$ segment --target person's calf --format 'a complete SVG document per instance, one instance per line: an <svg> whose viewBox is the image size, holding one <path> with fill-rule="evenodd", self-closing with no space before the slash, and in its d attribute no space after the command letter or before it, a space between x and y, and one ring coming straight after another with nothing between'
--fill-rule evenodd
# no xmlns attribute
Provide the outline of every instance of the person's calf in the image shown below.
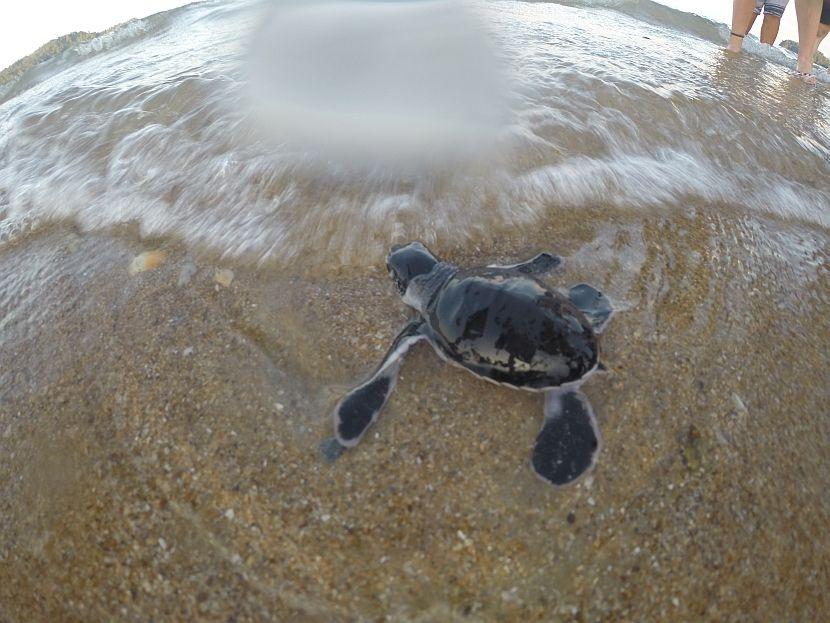
<svg viewBox="0 0 830 623"><path fill-rule="evenodd" d="M755 9L755 0L733 0L733 9L730 40L726 48L730 52L736 53L740 52L744 37L753 18L753 12ZM804 2L810 0L800 0Z"/></svg>
<svg viewBox="0 0 830 623"><path fill-rule="evenodd" d="M830 31L830 24L820 23L818 28L816 40L814 46L813 55L813 59L817 52L820 45L824 39Z"/></svg>
<svg viewBox="0 0 830 623"><path fill-rule="evenodd" d="M774 45L776 39L780 28L781 17L765 13L762 25L760 36L761 43L770 45Z"/></svg>

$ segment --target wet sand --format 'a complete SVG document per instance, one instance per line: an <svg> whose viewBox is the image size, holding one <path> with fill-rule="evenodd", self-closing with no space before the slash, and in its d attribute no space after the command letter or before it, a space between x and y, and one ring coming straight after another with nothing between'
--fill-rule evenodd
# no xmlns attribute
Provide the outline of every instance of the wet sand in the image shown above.
<svg viewBox="0 0 830 623"><path fill-rule="evenodd" d="M439 240L436 252L462 264L515 261L547 249L565 256L565 269L547 280L558 287L586 280L602 288L620 309L606 332L602 352L610 374L594 377L584 388L600 420L604 447L594 474L575 487L557 491L535 478L529 467L529 451L541 422L542 398L489 385L444 364L425 346L412 349L393 398L376 426L357 448L328 465L316 448L331 431L329 412L344 389L370 371L407 315L376 257L362 267L316 270L258 267L189 251L173 240L141 240L129 230L83 234L60 224L0 249L0 621L181 620L392 621L817 620L829 610L830 436L828 233L811 226L700 212L671 217L596 210L564 214L533 231L492 238L464 251ZM134 257L158 249L154 269L129 274Z"/></svg>

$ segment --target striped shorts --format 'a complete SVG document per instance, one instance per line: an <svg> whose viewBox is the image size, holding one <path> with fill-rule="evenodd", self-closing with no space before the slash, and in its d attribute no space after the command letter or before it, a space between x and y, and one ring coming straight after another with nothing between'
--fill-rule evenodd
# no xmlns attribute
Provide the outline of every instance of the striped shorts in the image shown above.
<svg viewBox="0 0 830 623"><path fill-rule="evenodd" d="M789 0L756 0L754 12L756 15L760 15L763 9L764 15L770 15L778 17L782 16Z"/></svg>

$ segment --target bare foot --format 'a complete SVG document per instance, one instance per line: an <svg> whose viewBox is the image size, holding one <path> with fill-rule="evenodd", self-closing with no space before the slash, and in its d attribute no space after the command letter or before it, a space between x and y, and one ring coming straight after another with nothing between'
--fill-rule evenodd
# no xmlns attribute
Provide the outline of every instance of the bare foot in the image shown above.
<svg viewBox="0 0 830 623"><path fill-rule="evenodd" d="M800 48L795 69L795 73L801 76L812 76L813 62L813 56L810 54L803 53Z"/></svg>
<svg viewBox="0 0 830 623"><path fill-rule="evenodd" d="M815 75L809 72L802 72L797 70L793 72L793 76L801 80L806 84L811 85L817 85L817 79Z"/></svg>
<svg viewBox="0 0 830 623"><path fill-rule="evenodd" d="M743 36L732 33L731 32L729 44L725 47L727 51L733 53L740 53L741 51L743 40Z"/></svg>

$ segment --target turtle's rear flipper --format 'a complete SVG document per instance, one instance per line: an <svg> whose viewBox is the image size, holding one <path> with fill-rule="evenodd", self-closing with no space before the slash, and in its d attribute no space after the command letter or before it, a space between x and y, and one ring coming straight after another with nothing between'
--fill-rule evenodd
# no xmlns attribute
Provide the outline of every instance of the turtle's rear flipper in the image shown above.
<svg viewBox="0 0 830 623"><path fill-rule="evenodd" d="M595 288L585 283L581 283L571 288L569 291L568 297L575 306L580 309L592 325L596 333L600 333L607 324L613 314L613 310L610 299Z"/></svg>
<svg viewBox="0 0 830 623"><path fill-rule="evenodd" d="M560 256L545 252L543 252L528 260L516 264L503 266L501 265L490 265L489 268L499 268L508 270L512 270L529 275L541 275L551 271L561 265L562 259Z"/></svg>
<svg viewBox="0 0 830 623"><path fill-rule="evenodd" d="M545 399L545 417L543 426L536 440L532 456L532 465L536 474L549 483L559 486L567 485L577 479L595 464L600 448L600 436L594 413L586 397L581 392L573 390L559 391L555 390L547 393Z"/></svg>
<svg viewBox="0 0 830 623"><path fill-rule="evenodd" d="M344 397L335 410L334 417L336 441L342 446L348 448L356 445L369 427L376 419L394 389L402 359L410 346L425 337L420 331L424 321L419 318L409 323L398 335L378 368L371 377ZM327 446L323 448L324 455L333 460L339 454L332 451L331 442L327 442Z"/></svg>

